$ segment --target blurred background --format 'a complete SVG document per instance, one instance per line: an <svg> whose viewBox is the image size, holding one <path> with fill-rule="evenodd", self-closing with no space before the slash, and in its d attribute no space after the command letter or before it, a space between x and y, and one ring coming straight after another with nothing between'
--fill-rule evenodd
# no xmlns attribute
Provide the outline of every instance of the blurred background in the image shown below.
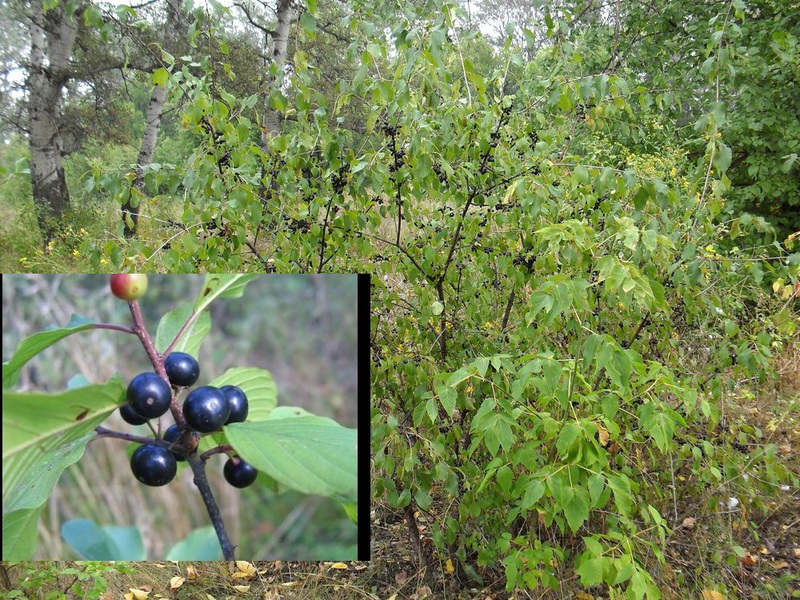
<svg viewBox="0 0 800 600"><path fill-rule="evenodd" d="M197 385L204 385L231 367L250 366L271 370L278 388L278 406L300 406L315 414L330 417L347 427L357 427L357 277L353 275L265 275L248 284L242 298L216 300L210 307L212 327L197 356L202 371ZM175 481L159 489L139 484L130 473L125 441L105 439L90 443L83 458L64 473L40 521L37 559L78 559L61 539L60 528L65 519L91 518L101 525L139 526L150 559L162 559L170 547L196 528L211 524L188 467L181 465ZM288 492L278 496L258 485L240 491L228 485L222 477L223 456L212 457L207 464L209 479L238 558L258 560L355 560L357 529L333 500ZM110 294L107 275L3 275L3 362L9 360L21 340L52 325L64 326L75 313L101 322L131 325L129 306ZM126 382L140 372L153 369L137 337L104 329L76 334L42 352L24 368L18 389L63 390L72 376L81 374L92 383L102 383L118 372ZM140 303L150 334L154 337L160 317L183 302L193 302L203 284L203 275L149 275L148 291ZM103 425L116 430L149 435L148 427L136 428L124 422L115 411ZM171 424L170 414L161 418Z"/></svg>

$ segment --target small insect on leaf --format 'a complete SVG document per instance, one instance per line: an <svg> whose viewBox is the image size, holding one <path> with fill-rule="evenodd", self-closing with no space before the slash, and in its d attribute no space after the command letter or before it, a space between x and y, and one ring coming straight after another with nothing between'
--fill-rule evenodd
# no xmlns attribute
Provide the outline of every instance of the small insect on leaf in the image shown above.
<svg viewBox="0 0 800 600"><path fill-rule="evenodd" d="M80 413L79 413L75 419L75 421L80 421L84 419L87 415L89 413L89 409L87 408Z"/></svg>

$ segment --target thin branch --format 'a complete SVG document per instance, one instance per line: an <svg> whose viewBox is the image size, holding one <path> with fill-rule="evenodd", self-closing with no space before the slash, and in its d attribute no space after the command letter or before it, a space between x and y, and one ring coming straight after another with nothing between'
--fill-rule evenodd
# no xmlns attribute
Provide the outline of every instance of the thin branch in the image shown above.
<svg viewBox="0 0 800 600"><path fill-rule="evenodd" d="M235 560L234 555L234 548L229 539L219 509L215 500L205 473L205 462L195 453L188 455L187 459L192 469L194 476L194 483L198 488L205 504L218 538L223 554L224 560Z"/></svg>

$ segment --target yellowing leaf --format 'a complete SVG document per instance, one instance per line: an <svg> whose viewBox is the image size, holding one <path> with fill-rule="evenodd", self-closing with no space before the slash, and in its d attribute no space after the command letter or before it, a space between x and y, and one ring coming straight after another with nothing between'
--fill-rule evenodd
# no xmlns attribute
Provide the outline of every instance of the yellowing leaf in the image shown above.
<svg viewBox="0 0 800 600"><path fill-rule="evenodd" d="M455 571L454 567L450 558L446 559L445 568L446 573L451 574Z"/></svg>
<svg viewBox="0 0 800 600"><path fill-rule="evenodd" d="M156 69L153 73L152 78L152 84L159 86L163 86L166 84L169 74L167 70L164 67Z"/></svg>
<svg viewBox="0 0 800 600"><path fill-rule="evenodd" d="M191 565L187 565L186 570L187 574L187 578L191 580L197 579L198 575L196 569Z"/></svg>
<svg viewBox="0 0 800 600"><path fill-rule="evenodd" d="M182 577L178 576L175 576L170 579L170 589L174 590L180 588L185 581L186 580Z"/></svg>
<svg viewBox="0 0 800 600"><path fill-rule="evenodd" d="M725 596L720 592L713 590L706 589L702 590L702 600L725 600Z"/></svg>
<svg viewBox="0 0 800 600"><path fill-rule="evenodd" d="M147 600L149 596L149 592L145 591L141 589L129 588L132 596L135 600Z"/></svg>
<svg viewBox="0 0 800 600"><path fill-rule="evenodd" d="M595 424L597 428L598 432L598 440L600 444L604 448L608 446L609 442L609 432L603 426L600 422L596 422Z"/></svg>
<svg viewBox="0 0 800 600"><path fill-rule="evenodd" d="M238 585L236 586L232 586L234 590L235 590L239 593L243 594L248 592L251 586L247 585Z"/></svg>
<svg viewBox="0 0 800 600"><path fill-rule="evenodd" d="M348 569L348 565L344 563L340 562L336 562L338 563L334 563L329 567L332 569Z"/></svg>
<svg viewBox="0 0 800 600"><path fill-rule="evenodd" d="M240 570L242 573L246 573L249 575L255 575L257 569L251 564L245 560L236 560L236 568Z"/></svg>

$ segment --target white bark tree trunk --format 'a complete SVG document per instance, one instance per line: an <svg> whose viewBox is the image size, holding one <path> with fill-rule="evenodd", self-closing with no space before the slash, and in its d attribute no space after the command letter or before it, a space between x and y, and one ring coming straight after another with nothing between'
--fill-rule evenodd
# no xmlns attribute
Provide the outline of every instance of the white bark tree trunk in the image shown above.
<svg viewBox="0 0 800 600"><path fill-rule="evenodd" d="M299 8L296 0L277 0L277 25L274 32L272 58L278 79L281 77L287 56L289 37L292 23L296 20L299 14ZM262 123L261 145L263 150L267 151L270 137L279 133L281 128L281 114L267 104L264 108ZM270 84L275 83L273 79Z"/></svg>
<svg viewBox="0 0 800 600"><path fill-rule="evenodd" d="M140 210L139 199L143 198L145 193L145 166L152 163L157 143L157 138L167 94L167 85L154 85L145 118L145 128L137 160L136 176L133 182L130 198L122 207L122 217L125 237L129 238L136 235ZM167 19L163 43L165 49L174 55L181 55L176 50L178 44L177 40L184 36L187 28L181 0L167 0Z"/></svg>
<svg viewBox="0 0 800 600"><path fill-rule="evenodd" d="M60 224L65 210L69 204L69 196L62 161L63 141L59 130L63 87L69 77L68 66L77 34L77 25L66 13L65 5L60 3L45 14L41 0L33 0L30 32L31 38L31 62L27 85L29 93L29 124L30 168L34 200L38 213L38 220L45 246L51 240ZM79 9L72 17L78 20L83 9Z"/></svg>

